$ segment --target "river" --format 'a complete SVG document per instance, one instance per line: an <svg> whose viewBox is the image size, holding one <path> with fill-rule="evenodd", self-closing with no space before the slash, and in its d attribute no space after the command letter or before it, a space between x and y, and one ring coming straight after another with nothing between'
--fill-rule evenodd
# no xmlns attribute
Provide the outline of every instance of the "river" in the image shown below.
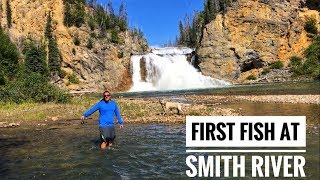
<svg viewBox="0 0 320 180"><path fill-rule="evenodd" d="M185 124L127 124L124 129L117 128L117 136L116 141L113 147L104 151L100 150L99 145L99 136L96 122L93 120L85 124L76 123L67 125L61 124L39 127L28 126L24 127L7 129L1 129L0 140L0 153L1 157L0 170L1 177L10 178L43 178L47 177L66 178L76 178L80 177L93 178L115 177L124 179L145 178L186 178L185 171L187 167L185 163L185 159L188 155L185 145ZM242 103L241 106L246 115L302 115L301 112L306 115L308 124L318 125L319 115L317 111L320 105L308 105L290 104L290 105L267 103ZM307 144L306 153L287 153L284 155L303 155L306 159L305 171L309 179L319 179L319 136L318 131L309 130L307 134ZM239 104L229 104L228 106L235 107L239 107ZM249 156L254 154L239 154L236 155L245 155ZM253 155L267 155L258 153ZM209 155L218 155L216 152ZM261 108L253 108L258 106ZM249 167L246 171L250 171Z"/></svg>
<svg viewBox="0 0 320 180"><path fill-rule="evenodd" d="M79 177L92 179L111 178L133 179L150 178L186 178L185 172L188 168L185 162L187 156L185 144L185 124L125 124L124 130L117 128L117 136L116 141L113 147L104 151L100 150L99 145L99 136L97 124L96 120L88 120L88 124L81 124L78 122L66 124L54 124L46 126L23 126L16 128L10 128L0 129L0 178L7 178L23 179L36 178L57 178L61 179L70 178L74 179ZM319 128L318 130L320 116L319 111L320 105L304 104L260 103L252 102L232 102L221 105L235 109L240 109L242 115L268 115L307 116L307 144L306 153L291 153L281 154L273 153L268 155L300 155L306 157L305 171L308 179L319 179ZM245 91L233 91L227 88L224 93L245 93ZM266 86L262 86L261 91L251 88L253 92L266 92ZM266 155L261 153L253 154L248 153L244 154L239 153L235 155ZM310 94L319 94L315 87ZM219 155L217 152L203 155ZM304 90L299 90L297 94L301 94ZM213 93L224 92L213 90ZM250 167L245 170L250 172ZM204 92L204 94L210 94L210 92ZM250 176L249 172L245 175ZM142 94L135 94L139 96Z"/></svg>

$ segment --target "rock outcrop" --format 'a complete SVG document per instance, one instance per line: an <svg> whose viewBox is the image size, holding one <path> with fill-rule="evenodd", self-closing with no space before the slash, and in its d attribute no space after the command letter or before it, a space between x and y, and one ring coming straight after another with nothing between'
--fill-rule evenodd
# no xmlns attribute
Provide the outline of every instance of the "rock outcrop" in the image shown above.
<svg viewBox="0 0 320 180"><path fill-rule="evenodd" d="M68 81L68 78L61 79L56 82L60 87L69 90L98 91L107 89L112 90L125 90L131 87L130 60L130 54L141 53L146 50L148 46L145 39L138 39L132 35L129 31L121 32L119 36L120 43L116 44L110 42L111 35L107 33L107 38L100 39L92 37L98 34L98 30L91 31L87 24L83 24L80 28L72 27L69 28L63 25L64 10L63 0L10 0L10 5L12 12L12 26L10 29L6 28L7 24L6 19L6 0L1 0L1 6L0 21L2 26L8 33L11 38L19 47L25 38L30 37L35 40L40 41L44 38L44 33L48 11L52 13L52 20L53 34L57 40L58 46L61 52L62 58L62 69L66 71L68 75L74 75L80 80L80 84L73 84ZM90 37L93 39L93 48L90 49L86 47L88 41ZM78 36L80 40L80 45L76 46L73 41L75 36ZM87 7L85 11L90 11Z"/></svg>
<svg viewBox="0 0 320 180"><path fill-rule="evenodd" d="M252 74L263 77L261 68L265 67L270 64L277 61L282 61L286 67L291 56L296 55L301 56L304 50L311 44L311 40L304 29L304 25L306 21L306 17L313 17L317 22L318 29L320 29L320 18L319 11L302 8L304 0L279 1L275 0L237 0L232 3L232 7L228 7L226 14L221 13L216 16L215 20L207 24L203 32L203 37L197 52L200 62L199 67L204 74L215 78L227 80L236 83L242 83L247 80L245 76Z"/></svg>

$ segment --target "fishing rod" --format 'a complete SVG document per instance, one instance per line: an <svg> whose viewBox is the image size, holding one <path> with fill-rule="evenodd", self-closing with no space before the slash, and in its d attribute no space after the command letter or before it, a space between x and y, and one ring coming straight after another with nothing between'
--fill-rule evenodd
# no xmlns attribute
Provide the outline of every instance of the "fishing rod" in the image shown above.
<svg viewBox="0 0 320 180"><path fill-rule="evenodd" d="M85 124L87 122L83 121L89 119L94 119L90 117L91 118L80 119L82 118L78 118L64 119L60 119L59 122L60 120L59 124L65 124L61 122L62 121L66 122L73 121L77 121L81 120L81 124Z"/></svg>
<svg viewBox="0 0 320 180"><path fill-rule="evenodd" d="M72 119L61 119L61 121L69 121L78 120L82 120L81 118L74 118ZM94 119L90 117L91 118L87 118L83 119L84 120L89 119Z"/></svg>

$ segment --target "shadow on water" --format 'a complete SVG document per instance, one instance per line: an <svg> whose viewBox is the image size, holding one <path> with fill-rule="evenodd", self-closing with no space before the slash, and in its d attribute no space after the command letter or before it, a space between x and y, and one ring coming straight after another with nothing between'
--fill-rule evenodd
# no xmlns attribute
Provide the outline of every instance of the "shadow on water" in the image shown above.
<svg viewBox="0 0 320 180"><path fill-rule="evenodd" d="M20 160L16 160L8 158L7 158L9 153L11 153L11 151L18 148L22 148L25 144L30 143L30 141L26 139L20 140L16 138L0 138L0 174L4 176L8 175L10 172L10 170L8 166L9 164L13 164L21 162Z"/></svg>

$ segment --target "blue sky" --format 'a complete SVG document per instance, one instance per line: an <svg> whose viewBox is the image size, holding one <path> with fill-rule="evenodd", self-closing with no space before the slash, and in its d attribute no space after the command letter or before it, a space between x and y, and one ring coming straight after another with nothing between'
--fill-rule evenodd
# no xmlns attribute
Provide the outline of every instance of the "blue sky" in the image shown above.
<svg viewBox="0 0 320 180"><path fill-rule="evenodd" d="M111 0L114 8L115 12L117 12L121 2L125 2L129 20L129 27L139 27L143 32L148 41L148 44L152 46L161 45L169 41L170 40L174 41L176 36L178 35L178 21L184 19L185 15L192 15L194 11L198 11L203 10L203 0ZM107 3L109 0L98 0L98 2L103 3Z"/></svg>

